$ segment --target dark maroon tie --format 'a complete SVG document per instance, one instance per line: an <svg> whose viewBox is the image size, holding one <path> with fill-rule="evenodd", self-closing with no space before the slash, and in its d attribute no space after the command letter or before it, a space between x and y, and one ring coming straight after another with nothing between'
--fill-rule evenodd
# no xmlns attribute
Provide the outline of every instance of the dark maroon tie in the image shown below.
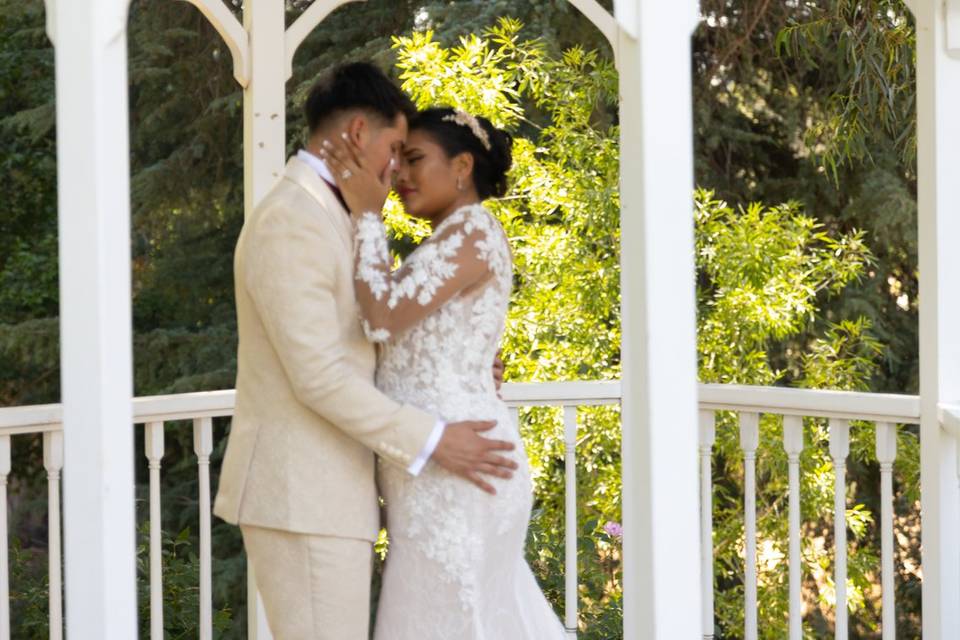
<svg viewBox="0 0 960 640"><path fill-rule="evenodd" d="M349 208L344 199L341 191L337 185L328 181L323 177L324 182L328 185L344 208L348 216L350 216L350 212Z"/></svg>

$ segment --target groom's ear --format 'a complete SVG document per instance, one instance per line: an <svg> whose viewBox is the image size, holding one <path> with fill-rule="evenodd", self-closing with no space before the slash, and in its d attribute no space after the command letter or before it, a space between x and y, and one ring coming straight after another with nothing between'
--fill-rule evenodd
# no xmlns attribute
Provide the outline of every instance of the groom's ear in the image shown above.
<svg viewBox="0 0 960 640"><path fill-rule="evenodd" d="M361 113L357 113L347 121L346 132L349 139L360 148L364 147L366 141L370 134L369 122L366 116Z"/></svg>

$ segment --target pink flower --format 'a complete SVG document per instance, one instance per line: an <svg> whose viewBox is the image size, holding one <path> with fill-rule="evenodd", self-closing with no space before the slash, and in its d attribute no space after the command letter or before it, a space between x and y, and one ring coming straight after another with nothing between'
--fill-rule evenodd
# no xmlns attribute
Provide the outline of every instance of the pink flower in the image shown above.
<svg viewBox="0 0 960 640"><path fill-rule="evenodd" d="M623 531L622 524L615 522L608 522L603 528L605 532L609 536L618 540L622 540Z"/></svg>

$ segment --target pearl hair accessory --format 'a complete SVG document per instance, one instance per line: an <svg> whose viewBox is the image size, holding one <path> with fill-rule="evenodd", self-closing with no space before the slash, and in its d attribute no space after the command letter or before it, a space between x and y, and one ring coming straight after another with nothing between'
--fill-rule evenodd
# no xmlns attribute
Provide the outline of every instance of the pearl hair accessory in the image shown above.
<svg viewBox="0 0 960 640"><path fill-rule="evenodd" d="M491 151L492 148L488 134L476 117L466 112L460 110L456 110L455 114L446 116L442 120L456 123L458 125L468 127L471 131L480 141L487 151Z"/></svg>

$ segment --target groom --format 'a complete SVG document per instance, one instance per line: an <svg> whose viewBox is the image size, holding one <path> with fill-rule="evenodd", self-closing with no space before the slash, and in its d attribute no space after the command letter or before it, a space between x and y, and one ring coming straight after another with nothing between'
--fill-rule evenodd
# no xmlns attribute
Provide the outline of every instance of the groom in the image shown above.
<svg viewBox="0 0 960 640"><path fill-rule="evenodd" d="M443 423L437 416L394 402L373 386L376 355L360 326L354 294L352 222L326 165L314 154L328 138L346 133L382 171L383 180L388 180L397 162L415 106L376 66L357 63L336 68L312 89L305 107L311 136L308 147L290 160L283 176L246 221L237 244L234 264L239 338L236 408L220 479L214 514L239 526L275 640L367 640L373 544L380 528L378 495L375 483L375 455L416 475L429 460L493 493L484 475L509 478L517 464L497 453L512 450L512 444L483 438L480 433L494 426L489 422Z"/></svg>

